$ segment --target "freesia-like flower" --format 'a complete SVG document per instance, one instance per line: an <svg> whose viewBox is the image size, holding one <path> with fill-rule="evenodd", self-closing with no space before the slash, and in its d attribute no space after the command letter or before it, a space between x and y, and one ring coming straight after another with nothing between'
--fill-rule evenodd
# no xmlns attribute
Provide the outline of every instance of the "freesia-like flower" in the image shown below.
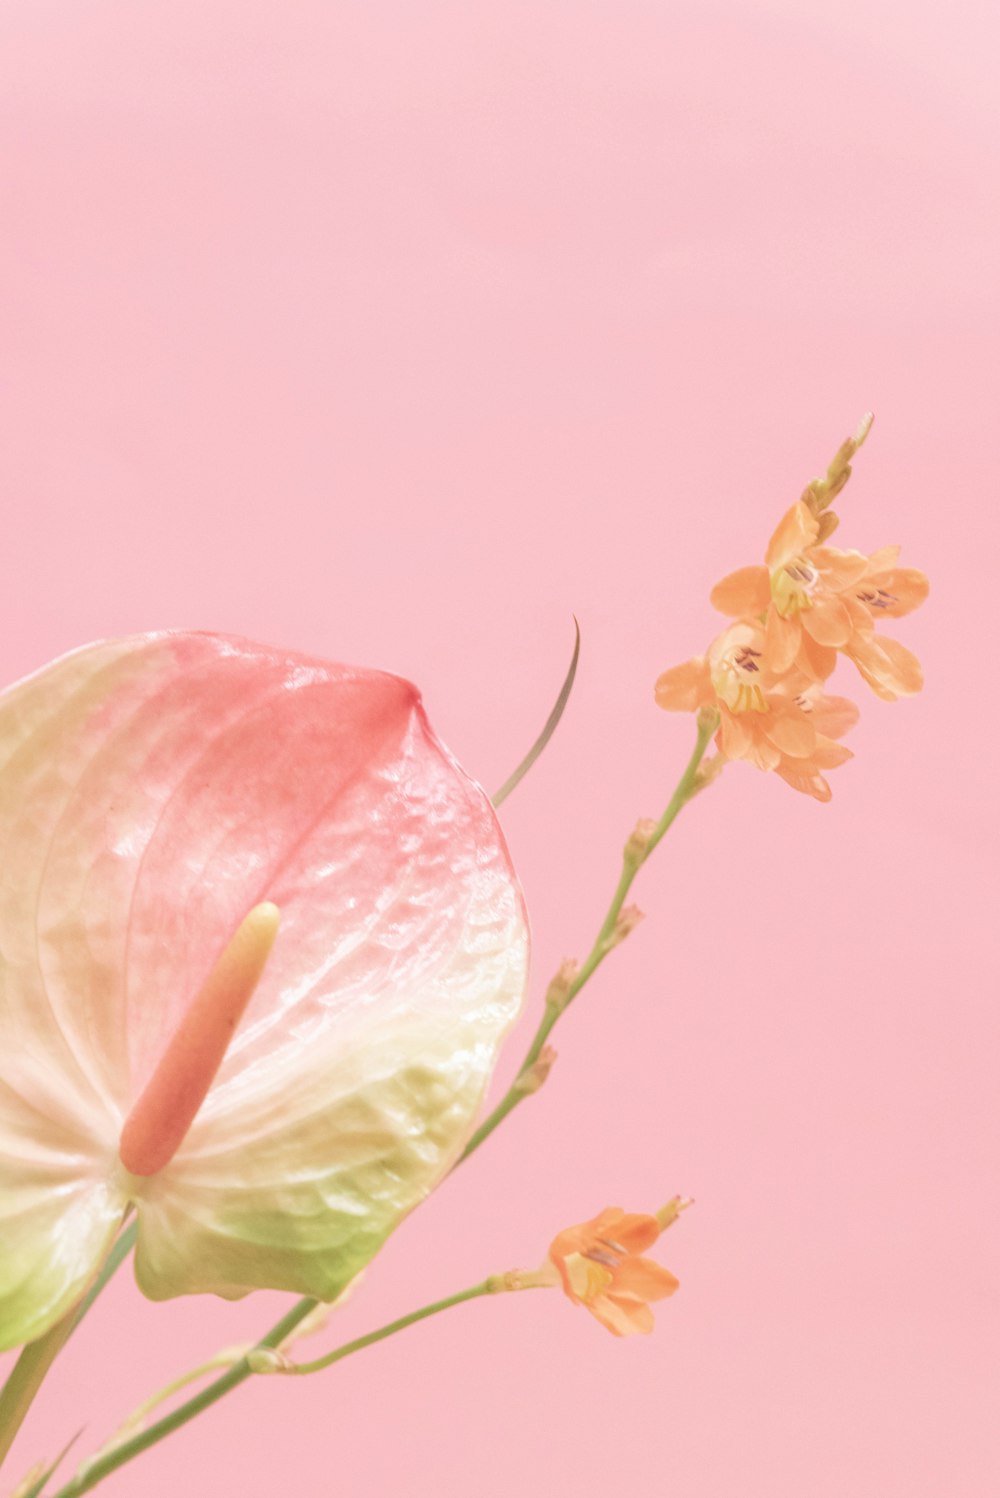
<svg viewBox="0 0 1000 1498"><path fill-rule="evenodd" d="M824 544L839 522L829 507L851 476L850 460L867 437L873 419L868 412L854 435L838 448L824 479L814 479L780 522L767 547L764 566L745 567L724 577L711 592L712 604L732 618L759 618L765 625L768 666L778 674L794 668L816 682L825 680L834 670L838 650L849 656L876 693L890 700L919 691L923 678L916 657L897 641L873 637L874 624L887 617L899 617L917 607L928 595L928 580L920 570L898 567L899 547L887 547L869 557L857 550L842 550Z"/></svg>
<svg viewBox="0 0 1000 1498"><path fill-rule="evenodd" d="M852 757L837 741L857 717L852 703L823 695L822 686L836 668L838 653L849 657L876 694L889 701L921 690L923 677L918 660L902 643L876 632L878 622L910 612L926 598L929 584L922 571L898 566L899 547L888 547L870 556L826 545L839 520L828 508L851 476L850 460L869 433L870 414L834 456L825 478L813 480L782 518L767 547L763 564L741 568L722 579L711 592L712 604L734 620L702 655L662 673L656 684L656 700L664 709L686 711L715 707L721 714L716 744L724 759L746 759L761 769L772 770L797 789L825 801L831 794L823 773Z"/></svg>
<svg viewBox="0 0 1000 1498"><path fill-rule="evenodd" d="M758 617L764 621L765 652L769 668L779 674L793 668L811 680L824 681L834 670L838 650L851 657L878 694L891 699L918 691L923 682L917 658L897 641L873 637L876 622L908 613L928 596L927 577L917 569L896 567L899 547L890 547L871 556L818 544L820 519L800 500L786 513L769 544L764 566L743 568L723 579L712 591L711 602L723 613L735 618Z"/></svg>
<svg viewBox="0 0 1000 1498"><path fill-rule="evenodd" d="M773 770L792 787L825 802L832 794L823 772L840 766L853 755L836 741L856 722L857 711L847 699L828 697L820 686L801 672L772 672L767 659L764 626L756 620L743 620L732 625L718 637L705 657L696 657L661 674L656 684L656 702L665 710L690 711L713 707L720 713L716 745L727 760L744 759L763 770Z"/></svg>
<svg viewBox="0 0 1000 1498"><path fill-rule="evenodd" d="M642 1256L688 1204L687 1200L676 1196L656 1215L626 1213L619 1207L606 1208L596 1218L560 1232L550 1245L549 1258L569 1299L584 1307L617 1337L653 1331L654 1319L649 1303L672 1295L680 1285L675 1276L658 1263Z"/></svg>
<svg viewBox="0 0 1000 1498"><path fill-rule="evenodd" d="M86 1292L130 1204L138 1214L137 1281L152 1299L207 1290L230 1298L262 1286L333 1300L452 1164L469 1132L502 1039L523 1000L528 945L522 900L492 807L431 732L415 688L399 679L207 634L161 633L93 645L66 657L0 695L0 1348L38 1337Z"/></svg>

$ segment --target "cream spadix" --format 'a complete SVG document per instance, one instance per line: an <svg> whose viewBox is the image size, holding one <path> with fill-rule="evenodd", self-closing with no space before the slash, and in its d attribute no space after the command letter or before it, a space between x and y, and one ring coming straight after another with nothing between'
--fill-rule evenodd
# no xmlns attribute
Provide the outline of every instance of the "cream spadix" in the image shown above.
<svg viewBox="0 0 1000 1498"><path fill-rule="evenodd" d="M37 1337L81 1297L131 1202L138 1212L137 1280L153 1299L206 1290L232 1297L261 1286L332 1299L450 1167L469 1134L501 1041L523 999L528 941L520 892L490 802L434 737L415 689L405 681L214 635L165 633L97 644L66 657L0 695L0 1348Z"/></svg>

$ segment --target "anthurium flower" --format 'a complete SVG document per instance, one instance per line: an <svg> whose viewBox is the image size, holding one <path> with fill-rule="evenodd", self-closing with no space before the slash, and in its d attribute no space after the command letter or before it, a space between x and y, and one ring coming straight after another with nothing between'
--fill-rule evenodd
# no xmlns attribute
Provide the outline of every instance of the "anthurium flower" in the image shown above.
<svg viewBox="0 0 1000 1498"><path fill-rule="evenodd" d="M679 1280L663 1266L643 1256L688 1203L684 1198L673 1198L658 1215L627 1213L618 1207L607 1208L595 1218L560 1232L549 1247L549 1258L569 1299L584 1307L617 1337L653 1331L654 1319L649 1303L670 1296L679 1288Z"/></svg>
<svg viewBox="0 0 1000 1498"><path fill-rule="evenodd" d="M469 1132L502 1039L523 1000L527 939L522 899L491 804L433 735L414 687L400 679L208 634L162 633L100 643L70 654L0 696L0 1348L36 1338L80 1299L130 1205L138 1213L137 1281L153 1299L206 1290L231 1298L262 1286L333 1300L452 1164Z"/></svg>

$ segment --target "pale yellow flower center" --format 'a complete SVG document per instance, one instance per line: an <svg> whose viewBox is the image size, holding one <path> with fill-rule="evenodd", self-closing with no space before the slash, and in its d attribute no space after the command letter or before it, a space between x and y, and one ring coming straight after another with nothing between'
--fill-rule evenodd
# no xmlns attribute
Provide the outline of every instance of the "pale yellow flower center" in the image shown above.
<svg viewBox="0 0 1000 1498"><path fill-rule="evenodd" d="M813 593L819 581L819 574L816 568L802 556L797 556L770 571L771 594L778 612L786 618L813 606Z"/></svg>
<svg viewBox="0 0 1000 1498"><path fill-rule="evenodd" d="M742 645L725 654L712 672L713 685L719 698L735 713L768 711L768 705L760 681L760 663L762 652L747 645Z"/></svg>
<svg viewBox="0 0 1000 1498"><path fill-rule="evenodd" d="M602 1255L598 1249L588 1254L572 1253L566 1256L564 1263L567 1275L574 1295L581 1301L590 1302L606 1291L613 1281L617 1261L612 1254Z"/></svg>

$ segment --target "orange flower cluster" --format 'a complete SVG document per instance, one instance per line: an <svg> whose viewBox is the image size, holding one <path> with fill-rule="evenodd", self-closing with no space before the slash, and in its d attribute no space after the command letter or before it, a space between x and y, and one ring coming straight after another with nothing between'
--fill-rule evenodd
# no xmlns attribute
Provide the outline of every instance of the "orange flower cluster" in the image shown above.
<svg viewBox="0 0 1000 1498"><path fill-rule="evenodd" d="M825 685L841 653L851 659L873 692L888 701L920 691L923 679L919 661L905 646L876 632L877 623L909 613L926 599L929 581L920 570L898 566L899 546L888 547L869 555L826 545L840 520L829 508L851 475L850 461L866 437L873 417L869 414L836 454L824 478L814 480L782 519L767 548L763 565L745 567L724 577L710 593L713 605L734 621L713 642L705 654L662 673L656 684L656 700L663 709L685 711L716 708L720 719L715 743L724 760L741 759L775 772L792 787L825 802L832 794L823 772L843 764L852 754L838 742L859 716L853 701L826 694Z"/></svg>

